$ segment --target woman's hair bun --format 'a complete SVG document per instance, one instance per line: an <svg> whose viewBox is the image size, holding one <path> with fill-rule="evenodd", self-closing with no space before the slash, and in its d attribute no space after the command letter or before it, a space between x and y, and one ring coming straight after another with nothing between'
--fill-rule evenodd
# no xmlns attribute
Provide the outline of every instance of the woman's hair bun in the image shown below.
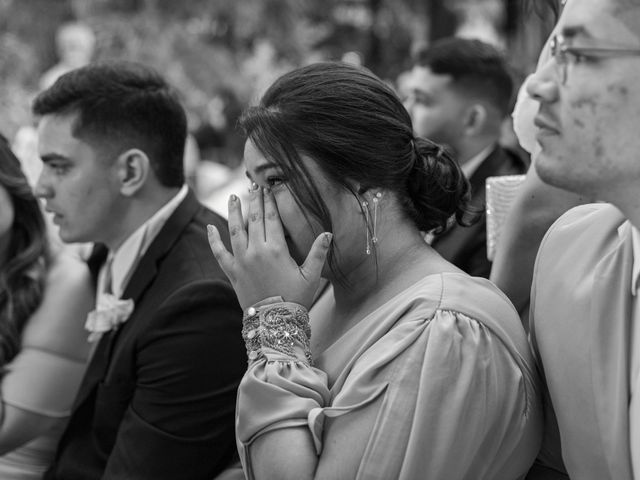
<svg viewBox="0 0 640 480"><path fill-rule="evenodd" d="M471 223L477 215L469 206L470 194L470 185L459 165L445 149L440 145L427 139L417 137L412 140L412 167L408 177L408 192L414 208L413 216L420 230L425 232L434 230L434 234L445 230L451 217L461 224L466 225Z"/></svg>

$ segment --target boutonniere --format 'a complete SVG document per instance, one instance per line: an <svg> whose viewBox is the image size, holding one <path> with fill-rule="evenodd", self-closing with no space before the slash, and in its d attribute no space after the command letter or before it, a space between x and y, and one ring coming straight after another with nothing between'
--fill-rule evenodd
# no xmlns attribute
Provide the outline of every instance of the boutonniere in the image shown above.
<svg viewBox="0 0 640 480"><path fill-rule="evenodd" d="M88 338L88 342L94 342L98 340L103 333L117 328L128 319L134 309L134 303L132 299L121 300L111 294L101 294L98 299L97 308L89 313L85 325L85 329L91 332Z"/></svg>

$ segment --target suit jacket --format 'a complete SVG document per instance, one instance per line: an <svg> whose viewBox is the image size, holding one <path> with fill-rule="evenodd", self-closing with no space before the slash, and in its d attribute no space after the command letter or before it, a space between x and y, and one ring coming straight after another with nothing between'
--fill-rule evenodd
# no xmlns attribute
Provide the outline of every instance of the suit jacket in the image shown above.
<svg viewBox="0 0 640 480"><path fill-rule="evenodd" d="M235 455L234 414L237 387L246 367L246 356L241 334L241 311L233 289L211 253L207 241L206 226L209 222L228 235L226 221L197 202L193 193L189 192L148 248L132 275L122 297L134 299L136 309L119 329L103 335L92 358L76 399L69 423L59 445L55 460L44 478L69 480L82 479L211 479L228 465ZM89 263L95 273L106 256L106 249L96 248Z"/></svg>
<svg viewBox="0 0 640 480"><path fill-rule="evenodd" d="M546 387L545 410L546 423L543 444L536 467L528 478L535 479L558 478L554 472L566 470L571 478L583 480L632 480L629 438L629 384L630 324L634 297L631 293L631 277L633 261L631 226L616 208L607 204L591 204L572 209L553 225L542 242L536 263L531 299L530 328L531 341ZM542 466L549 468L548 475L544 475Z"/></svg>
<svg viewBox="0 0 640 480"><path fill-rule="evenodd" d="M442 257L473 276L489 277L492 263L487 259L485 206L486 200L486 179L491 176L511 175L522 174L526 172L526 166L520 157L501 146L497 145L494 149L473 174L469 180L471 187L471 206L479 212L478 221L469 227L464 227L456 223L451 226L443 233L435 237L431 245Z"/></svg>

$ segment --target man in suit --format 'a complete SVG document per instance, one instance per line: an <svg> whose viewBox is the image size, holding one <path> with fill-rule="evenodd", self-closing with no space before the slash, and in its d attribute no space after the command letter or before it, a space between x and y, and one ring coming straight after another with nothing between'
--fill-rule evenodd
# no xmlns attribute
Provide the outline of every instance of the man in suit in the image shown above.
<svg viewBox="0 0 640 480"><path fill-rule="evenodd" d="M535 121L540 152L534 165L540 178L551 185L607 202L576 207L559 218L546 234L539 251L534 272L530 316L531 341L546 385L545 406L546 429L539 460L528 477L532 479L560 478L563 473L580 480L630 480L640 478L640 250L640 135L636 132L640 118L640 2L636 0L570 0L565 6L551 41L551 58L540 65L529 82L528 92L540 105Z"/></svg>
<svg viewBox="0 0 640 480"><path fill-rule="evenodd" d="M521 174L526 171L526 164L517 154L503 147L499 143L505 119L509 113L513 92L513 83L505 59L497 49L481 41L458 38L447 38L439 41L427 48L417 52L413 67L405 80L403 88L406 94L405 105L411 116L416 135L428 138L447 147L458 162L471 184L471 205L478 213L478 221L471 226L465 227L455 224L441 234L430 240L431 245L446 259L471 275L486 277L490 274L491 264L487 257L485 206L485 180L491 176Z"/></svg>
<svg viewBox="0 0 640 480"><path fill-rule="evenodd" d="M201 206L184 183L183 154L187 130L185 113L175 94L158 74L140 65L123 63L93 64L67 73L35 99L33 110L38 117L39 153L44 165L34 190L45 202L64 242L97 242L89 263L97 278L97 308L87 321L95 349L47 479L210 479L225 468L235 455L234 416L236 388L247 364L241 334L241 311L231 286L209 251L205 226L211 223L228 235L224 219Z"/></svg>

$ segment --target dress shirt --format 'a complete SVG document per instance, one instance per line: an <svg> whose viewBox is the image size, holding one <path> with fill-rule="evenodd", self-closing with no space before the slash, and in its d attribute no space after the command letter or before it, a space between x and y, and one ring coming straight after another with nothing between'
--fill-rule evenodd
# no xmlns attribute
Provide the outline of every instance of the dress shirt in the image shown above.
<svg viewBox="0 0 640 480"><path fill-rule="evenodd" d="M464 174L467 179L471 179L471 178L475 172L480 166L488 157L494 149L497 146L493 143L486 147L477 154L462 164L461 163L460 167Z"/></svg>
<svg viewBox="0 0 640 480"><path fill-rule="evenodd" d="M632 470L634 473L634 478L640 478L640 297L638 294L638 282L640 279L640 231L635 227L631 225L631 230L633 249L633 264L631 284L631 292L634 297L634 305L633 310L634 314L631 320L631 337L630 354L631 358L630 367L630 407L629 411L630 431L630 443Z"/></svg>
<svg viewBox="0 0 640 480"><path fill-rule="evenodd" d="M186 196L188 192L188 185L183 185L179 192L126 239L116 251L110 253L100 272L98 283L98 294L111 291L116 298L120 298L131 275L134 271L139 261L166 222ZM107 267L111 266L111 286L105 284L108 277Z"/></svg>

